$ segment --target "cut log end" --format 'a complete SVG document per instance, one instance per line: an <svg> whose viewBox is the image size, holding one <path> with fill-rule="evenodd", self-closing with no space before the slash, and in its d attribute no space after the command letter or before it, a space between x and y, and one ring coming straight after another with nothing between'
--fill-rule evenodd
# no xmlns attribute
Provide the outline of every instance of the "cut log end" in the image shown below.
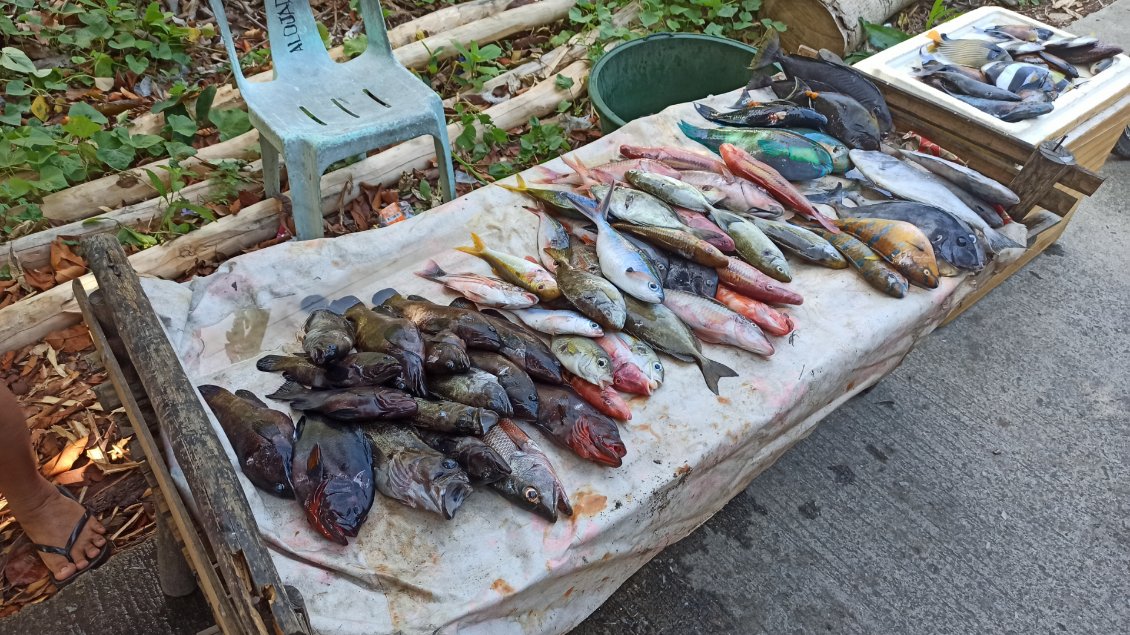
<svg viewBox="0 0 1130 635"><path fill-rule="evenodd" d="M860 19L874 23L881 23L897 12L913 4L917 0L764 0L760 15L785 23L788 29L780 36L783 51L792 52L802 45L817 49L824 48L843 56L858 48L863 42L864 37L859 24Z"/></svg>

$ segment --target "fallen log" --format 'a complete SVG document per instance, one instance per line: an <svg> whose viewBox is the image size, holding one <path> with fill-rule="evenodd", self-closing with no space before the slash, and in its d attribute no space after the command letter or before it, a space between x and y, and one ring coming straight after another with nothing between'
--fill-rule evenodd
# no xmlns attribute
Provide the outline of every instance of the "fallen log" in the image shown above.
<svg viewBox="0 0 1130 635"><path fill-rule="evenodd" d="M151 171L167 185L169 181L169 173L161 167L169 165L169 159L164 159L93 180L45 196L40 206L43 216L55 222L70 222L98 215L103 208L116 208L147 199L156 194L146 170ZM193 157L180 161L180 165L186 169L196 171L208 169L203 162L213 162L225 159L252 159L258 156L259 134L255 129L233 138L201 149Z"/></svg>
<svg viewBox="0 0 1130 635"><path fill-rule="evenodd" d="M90 218L50 228L24 236L9 242L0 249L0 269L16 260L23 269L37 269L49 265L51 243L58 238L72 239L89 234L116 231L123 227L146 229L146 225L155 223L167 210L167 202L161 198L151 198ZM218 184L212 180L205 180L185 187L176 194L191 203L202 204L210 200L218 188ZM261 173L261 161L254 161L243 170L251 177ZM241 185L240 190L259 187L261 179Z"/></svg>
<svg viewBox="0 0 1130 635"><path fill-rule="evenodd" d="M425 67L433 54L439 59L446 59L457 55L452 43L464 44L473 41L483 44L495 41L521 31L545 25L564 18L576 0L542 0L495 14L488 14L471 22L442 26L445 30L420 40L411 39L393 51L399 61L409 69ZM245 105L239 90L230 84L218 88L213 101L213 108L233 108ZM130 126L131 133L157 134L164 125L163 115L150 113L137 118ZM273 71L266 71L248 77L248 81L263 82L273 80ZM330 50L331 57L336 60L344 59L343 47L336 47ZM430 19L424 24L436 29L437 21ZM490 8L495 12L500 7L492 4ZM400 26L407 27L418 20ZM418 32L413 25L411 33ZM467 15L479 15L476 11ZM464 5L456 5L453 9Z"/></svg>
<svg viewBox="0 0 1130 635"><path fill-rule="evenodd" d="M816 49L825 48L843 56L859 47L865 38L860 25L860 19L873 23L881 23L899 11L913 4L917 0L764 0L759 15L785 23L788 29L780 34L782 48L788 52L793 52L802 44Z"/></svg>
<svg viewBox="0 0 1130 635"><path fill-rule="evenodd" d="M513 68L485 82L479 94L485 97L492 95L497 88L508 86L508 98L528 79L539 81L549 78L557 69L565 67L586 56L590 48L599 39L599 30L591 29L574 35L564 44L530 61ZM613 15L611 22L614 27L625 27L636 21L640 12L639 2L630 2ZM444 105L449 108L474 91L464 91L444 100ZM488 103L499 103L488 98Z"/></svg>
<svg viewBox="0 0 1130 635"><path fill-rule="evenodd" d="M211 261L232 256L273 236L278 225L279 201L268 199L161 245L136 253L128 259L139 275L175 278L183 274L200 261ZM405 170L427 168L434 160L434 144L426 137L403 143L357 163L322 176L323 213L336 211L337 201L351 199L359 193L360 184L394 184ZM63 284L0 309L0 352L16 349L35 342L54 330L64 328L79 321L71 286ZM555 80L543 81L521 95L485 110L499 128L509 129L522 125L532 116L544 116L553 112L561 101L576 99L585 93L589 64L582 59L558 72L574 81L570 89L560 90ZM454 140L462 131L461 124L448 125L449 136Z"/></svg>

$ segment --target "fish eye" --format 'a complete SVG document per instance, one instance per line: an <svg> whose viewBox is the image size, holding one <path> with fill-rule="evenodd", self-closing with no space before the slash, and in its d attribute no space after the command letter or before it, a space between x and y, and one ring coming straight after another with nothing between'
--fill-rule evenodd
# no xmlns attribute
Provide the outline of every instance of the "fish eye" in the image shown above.
<svg viewBox="0 0 1130 635"><path fill-rule="evenodd" d="M599 328L599 326L598 324L594 322L590 322L589 325L590 328L595 329Z"/></svg>
<svg viewBox="0 0 1130 635"><path fill-rule="evenodd" d="M967 246L968 242L965 237L958 237L956 240L957 245L962 247Z"/></svg>
<svg viewBox="0 0 1130 635"><path fill-rule="evenodd" d="M648 284L648 288L653 291L658 290L659 286L655 283L653 282L649 282Z"/></svg>
<svg viewBox="0 0 1130 635"><path fill-rule="evenodd" d="M523 496L526 501L530 503L535 504L539 503L541 498L540 494L536 488L532 486L527 486L523 491Z"/></svg>
<svg viewBox="0 0 1130 635"><path fill-rule="evenodd" d="M458 465L456 461L449 458L444 460L441 464L444 469L450 470L455 469Z"/></svg>
<svg viewBox="0 0 1130 635"><path fill-rule="evenodd" d="M653 363L653 369L657 371L658 371L662 370L662 366L660 363L656 362L657 363Z"/></svg>
<svg viewBox="0 0 1130 635"><path fill-rule="evenodd" d="M602 359L598 359L596 363L597 363L598 366L602 368L606 366L607 364L606 360Z"/></svg>

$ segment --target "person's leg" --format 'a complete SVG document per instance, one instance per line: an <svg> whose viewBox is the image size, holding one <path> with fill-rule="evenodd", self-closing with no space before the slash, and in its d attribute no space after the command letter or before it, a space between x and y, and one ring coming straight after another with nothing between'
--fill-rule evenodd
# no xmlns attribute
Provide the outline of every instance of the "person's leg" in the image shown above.
<svg viewBox="0 0 1130 635"><path fill-rule="evenodd" d="M0 382L0 492L6 499L15 518L33 542L53 546L65 546L75 525L85 512L81 504L65 496L38 472L25 419L16 399L4 384ZM57 580L61 580L88 566L90 558L95 558L106 543L104 527L94 518L90 518L71 552L75 565L58 555L42 553L40 555Z"/></svg>

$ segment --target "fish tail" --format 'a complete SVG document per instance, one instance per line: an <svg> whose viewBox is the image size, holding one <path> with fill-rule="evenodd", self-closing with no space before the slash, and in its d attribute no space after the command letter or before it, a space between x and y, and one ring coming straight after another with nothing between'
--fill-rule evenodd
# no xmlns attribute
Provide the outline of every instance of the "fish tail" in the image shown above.
<svg viewBox="0 0 1130 635"><path fill-rule="evenodd" d="M496 184L510 191L523 193L528 191L529 189L523 177L519 174L514 174L518 185L510 185L496 181Z"/></svg>
<svg viewBox="0 0 1130 635"><path fill-rule="evenodd" d="M693 140L702 143L706 138L706 131L687 122L680 120L678 126L684 135Z"/></svg>
<svg viewBox="0 0 1130 635"><path fill-rule="evenodd" d="M429 259L425 265L423 270L415 272L416 275L426 279L435 281L447 275L447 274L438 264L434 259Z"/></svg>
<svg viewBox="0 0 1130 635"><path fill-rule="evenodd" d="M984 231L985 236L988 246L994 253L998 253L1004 249L1013 248L1019 248L1023 249L1025 246L1016 242L994 229L986 227Z"/></svg>
<svg viewBox="0 0 1130 635"><path fill-rule="evenodd" d="M932 41L936 45L941 44L944 38L939 34L937 30L931 30L926 33L926 37Z"/></svg>
<svg viewBox="0 0 1130 635"><path fill-rule="evenodd" d="M712 120L720 115L718 111L704 104L699 103L695 103L694 106L697 112L706 119Z"/></svg>
<svg viewBox="0 0 1130 635"><path fill-rule="evenodd" d="M718 382L722 377L737 377L738 373L725 365L707 358L700 354L694 359L698 365L708 387L714 394L719 395Z"/></svg>
<svg viewBox="0 0 1130 635"><path fill-rule="evenodd" d="M276 372L284 370L289 366L286 356L276 355L267 355L258 360L256 364L256 368L261 371L268 372Z"/></svg>
<svg viewBox="0 0 1130 635"><path fill-rule="evenodd" d="M424 364L422 359L413 353L404 350L404 363L402 363L403 375L404 380L409 392L414 395L423 398L428 396L424 371Z"/></svg>
<svg viewBox="0 0 1130 635"><path fill-rule="evenodd" d="M480 257L484 253L486 248L485 244L479 236L472 232L471 237L473 243L472 247L463 246L455 247L456 250L473 256Z"/></svg>
<svg viewBox="0 0 1130 635"><path fill-rule="evenodd" d="M568 254L564 250L556 248L546 247L543 251L552 258L557 264L569 264Z"/></svg>
<svg viewBox="0 0 1130 635"><path fill-rule="evenodd" d="M585 183L590 182L594 180L591 175L589 168L577 157L564 154L560 156L562 161L582 178Z"/></svg>
<svg viewBox="0 0 1130 635"><path fill-rule="evenodd" d="M288 380L281 385L274 393L268 394L266 398L283 401L293 401L298 400L307 392L306 388L296 381Z"/></svg>

